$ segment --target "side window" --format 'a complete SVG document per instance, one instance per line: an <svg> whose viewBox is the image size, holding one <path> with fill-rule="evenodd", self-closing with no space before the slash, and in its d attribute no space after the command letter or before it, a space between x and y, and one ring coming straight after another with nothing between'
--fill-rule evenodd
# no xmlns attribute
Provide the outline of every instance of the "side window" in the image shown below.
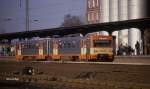
<svg viewBox="0 0 150 89"><path fill-rule="evenodd" d="M43 44L40 40L38 43L38 48L42 48Z"/></svg>
<svg viewBox="0 0 150 89"><path fill-rule="evenodd" d="M64 48L64 41L60 40L58 42L59 45L58 46L60 49Z"/></svg>
<svg viewBox="0 0 150 89"><path fill-rule="evenodd" d="M19 50L20 49L24 48L24 45L23 48L21 43L19 43L18 46Z"/></svg>
<svg viewBox="0 0 150 89"><path fill-rule="evenodd" d="M64 42L64 48L67 48L67 42Z"/></svg>
<svg viewBox="0 0 150 89"><path fill-rule="evenodd" d="M25 42L24 47L25 48L27 48L27 44Z"/></svg>
<svg viewBox="0 0 150 89"><path fill-rule="evenodd" d="M77 46L76 41L73 40L72 43L72 47L75 48L77 47L76 44Z"/></svg>
<svg viewBox="0 0 150 89"><path fill-rule="evenodd" d="M69 41L67 44L68 48L71 48L71 43Z"/></svg>
<svg viewBox="0 0 150 89"><path fill-rule="evenodd" d="M78 48L79 47L79 43L77 43L81 41L71 40L73 41L64 40L66 41L60 41L59 44L59 48Z"/></svg>
<svg viewBox="0 0 150 89"><path fill-rule="evenodd" d="M62 48L62 42L59 42L59 48Z"/></svg>
<svg viewBox="0 0 150 89"><path fill-rule="evenodd" d="M82 47L86 47L86 41L85 40L81 40L81 45Z"/></svg>
<svg viewBox="0 0 150 89"><path fill-rule="evenodd" d="M35 45L36 48L39 48L39 44L37 42Z"/></svg>
<svg viewBox="0 0 150 89"><path fill-rule="evenodd" d="M63 47L66 48L66 42L63 42Z"/></svg>
<svg viewBox="0 0 150 89"><path fill-rule="evenodd" d="M36 46L35 42L31 44L31 48L36 48Z"/></svg>
<svg viewBox="0 0 150 89"><path fill-rule="evenodd" d="M61 41L61 48L64 48L64 41Z"/></svg>
<svg viewBox="0 0 150 89"><path fill-rule="evenodd" d="M81 45L83 48L84 44L83 40L81 40L81 41Z"/></svg>
<svg viewBox="0 0 150 89"><path fill-rule="evenodd" d="M24 48L24 44L19 44L22 46L20 46L22 50Z"/></svg>
<svg viewBox="0 0 150 89"><path fill-rule="evenodd" d="M27 48L31 48L31 43L28 43L27 46Z"/></svg>
<svg viewBox="0 0 150 89"><path fill-rule="evenodd" d="M86 42L85 42L88 48L90 48L90 40L86 40Z"/></svg>
<svg viewBox="0 0 150 89"><path fill-rule="evenodd" d="M29 42L27 45L27 48L31 49L29 48L31 48L31 44Z"/></svg>

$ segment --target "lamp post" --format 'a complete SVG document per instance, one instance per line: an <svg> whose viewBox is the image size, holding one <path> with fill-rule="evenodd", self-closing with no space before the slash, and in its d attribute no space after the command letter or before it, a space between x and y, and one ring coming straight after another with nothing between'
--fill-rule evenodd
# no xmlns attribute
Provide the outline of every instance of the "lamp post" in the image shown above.
<svg viewBox="0 0 150 89"><path fill-rule="evenodd" d="M29 0L26 0L26 11L25 9L26 13L26 21L25 19L26 23L25 27L26 31L29 31Z"/></svg>

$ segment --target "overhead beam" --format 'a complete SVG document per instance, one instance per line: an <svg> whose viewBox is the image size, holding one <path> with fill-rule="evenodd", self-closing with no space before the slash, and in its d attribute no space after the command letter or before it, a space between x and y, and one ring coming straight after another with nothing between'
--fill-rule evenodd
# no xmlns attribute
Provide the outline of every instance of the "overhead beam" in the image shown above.
<svg viewBox="0 0 150 89"><path fill-rule="evenodd" d="M118 31L122 29L137 28L141 29L142 30L146 30L144 29L150 28L150 18L145 18L141 19L136 19L121 21L114 22L102 23L92 24L84 25L69 27L52 28L50 29L44 29L29 31L20 32L10 33L0 34L0 40L5 39L9 39L24 38L39 37L44 37L48 36L57 35L64 36L64 35L80 33L85 34L93 32L102 31L106 31L110 33L112 33L114 31Z"/></svg>

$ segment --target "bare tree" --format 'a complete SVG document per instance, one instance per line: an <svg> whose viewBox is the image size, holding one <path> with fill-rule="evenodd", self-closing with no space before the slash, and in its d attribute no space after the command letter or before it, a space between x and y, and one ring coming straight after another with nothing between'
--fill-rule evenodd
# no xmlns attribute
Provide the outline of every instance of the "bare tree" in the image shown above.
<svg viewBox="0 0 150 89"><path fill-rule="evenodd" d="M82 25L83 24L80 19L79 16L72 16L69 14L68 14L64 16L64 21L61 25L62 27L66 27L75 26Z"/></svg>

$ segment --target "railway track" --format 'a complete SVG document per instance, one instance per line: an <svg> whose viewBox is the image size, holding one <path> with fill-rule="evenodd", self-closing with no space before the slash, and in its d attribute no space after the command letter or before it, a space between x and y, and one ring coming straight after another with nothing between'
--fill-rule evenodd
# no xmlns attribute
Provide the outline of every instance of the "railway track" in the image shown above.
<svg viewBox="0 0 150 89"><path fill-rule="evenodd" d="M50 63L73 63L78 64L76 63L83 64L120 64L135 65L150 65L150 56L115 56L115 58L113 62L91 62L81 61L83 62L79 61L22 61L25 62L35 62ZM14 56L10 56L6 57L7 56L1 56L0 58L0 62L4 62L3 61L7 62L12 61L16 62L16 60Z"/></svg>

